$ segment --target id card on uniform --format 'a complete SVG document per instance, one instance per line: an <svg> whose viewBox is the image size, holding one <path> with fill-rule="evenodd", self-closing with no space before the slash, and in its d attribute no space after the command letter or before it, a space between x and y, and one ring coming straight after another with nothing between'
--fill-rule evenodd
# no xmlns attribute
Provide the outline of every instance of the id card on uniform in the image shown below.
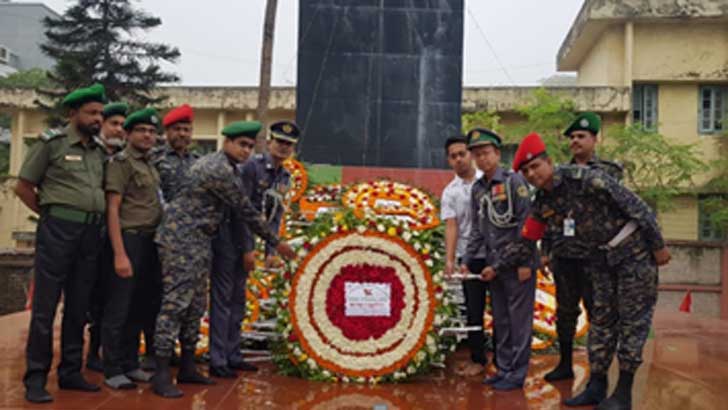
<svg viewBox="0 0 728 410"><path fill-rule="evenodd" d="M574 237L575 235L575 223L574 219L569 217L569 218L564 219L563 224L563 235L566 237Z"/></svg>

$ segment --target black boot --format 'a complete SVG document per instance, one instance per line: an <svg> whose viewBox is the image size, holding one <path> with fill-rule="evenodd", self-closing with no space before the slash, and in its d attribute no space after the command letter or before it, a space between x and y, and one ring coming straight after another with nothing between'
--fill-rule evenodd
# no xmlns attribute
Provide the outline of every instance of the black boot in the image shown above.
<svg viewBox="0 0 728 410"><path fill-rule="evenodd" d="M596 410L631 410L631 394L633 383L634 373L626 371L620 371L618 383L616 388L612 395L597 406Z"/></svg>
<svg viewBox="0 0 728 410"><path fill-rule="evenodd" d="M592 374L585 390L578 395L570 399L564 401L565 406L578 406L597 405L605 399L607 387L607 376L604 374Z"/></svg>
<svg viewBox="0 0 728 410"><path fill-rule="evenodd" d="M190 350L183 350L180 362L180 369L176 379L179 384L192 384L215 385L214 381L198 372L195 362L195 358L194 351Z"/></svg>
<svg viewBox="0 0 728 410"><path fill-rule="evenodd" d="M556 368L544 376L545 380L550 382L562 380L573 379L574 375L572 367L573 339L569 338L570 339L564 339L559 341L560 355L560 361Z"/></svg>
<svg viewBox="0 0 728 410"><path fill-rule="evenodd" d="M156 372L151 380L153 391L158 395L165 398L178 398L183 396L183 394L172 382L172 378L169 363L170 359L157 356L155 359Z"/></svg>
<svg viewBox="0 0 728 410"><path fill-rule="evenodd" d="M64 376L63 378L59 378L58 383L60 389L69 390L81 391L88 392L97 392L101 390L99 386L88 382L80 373L75 373L68 376Z"/></svg>
<svg viewBox="0 0 728 410"><path fill-rule="evenodd" d="M26 387L25 399L30 402L35 403L45 403L52 402L53 398L43 385L31 385Z"/></svg>

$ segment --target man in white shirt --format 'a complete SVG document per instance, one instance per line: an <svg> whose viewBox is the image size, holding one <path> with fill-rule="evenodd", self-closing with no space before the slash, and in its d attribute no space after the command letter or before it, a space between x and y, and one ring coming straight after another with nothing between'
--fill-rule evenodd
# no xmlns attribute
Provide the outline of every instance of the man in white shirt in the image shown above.
<svg viewBox="0 0 728 410"><path fill-rule="evenodd" d="M452 181L446 186L442 194L441 203L441 218L446 224L446 259L445 274L449 276L456 272L466 251L467 241L471 227L471 189L476 180L483 175L473 164L470 154L467 148L467 140L464 136L449 137L445 144L445 148L449 165L456 174ZM463 290L465 295L467 320L469 325L483 325L483 316L487 287L487 282L476 280L463 281ZM474 376L482 373L487 362L487 358L485 354L485 343L483 331L469 332L468 343L471 353L471 362L458 366L457 373L466 376Z"/></svg>

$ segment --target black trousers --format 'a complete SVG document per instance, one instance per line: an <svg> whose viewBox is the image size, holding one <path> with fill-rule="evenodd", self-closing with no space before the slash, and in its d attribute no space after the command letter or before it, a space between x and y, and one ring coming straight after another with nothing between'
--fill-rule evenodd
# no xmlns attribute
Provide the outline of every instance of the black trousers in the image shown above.
<svg viewBox="0 0 728 410"><path fill-rule="evenodd" d="M89 330L89 355L97 355L101 347L101 339L103 311L106 300L106 279L108 276L108 272L113 271L113 253L106 229L104 228L102 232L103 238L103 244L102 249L99 255L97 281L91 293L89 311L88 317L89 321L88 332Z"/></svg>
<svg viewBox="0 0 728 410"><path fill-rule="evenodd" d="M473 362L486 365L488 361L486 354L484 331L482 329L484 323L483 319L485 311L487 294L489 290L489 283L484 281L475 279L476 280L467 280L462 282L465 299L467 326L479 326L482 330L468 332L468 344ZM485 259L472 259L468 265L468 270L474 274L479 274L486 266Z"/></svg>
<svg viewBox="0 0 728 410"><path fill-rule="evenodd" d="M578 318L581 313L579 302L583 299L588 315L591 316L593 305L593 294L591 276L586 266L591 262L587 260L556 257L552 262L556 289L557 311L556 329L560 341L569 342L573 340Z"/></svg>
<svg viewBox="0 0 728 410"><path fill-rule="evenodd" d="M70 222L42 214L37 227L34 281L35 285L32 303L32 311L26 350L26 361L27 367L24 379L25 386L44 386L51 366L53 353L52 346L54 318L61 294L64 295L61 342L61 361L58 367L59 381L80 372L82 364L83 339L90 295L98 274L97 264L101 241L101 225Z"/></svg>
<svg viewBox="0 0 728 410"><path fill-rule="evenodd" d="M102 334L104 373L107 379L139 368L138 352L140 332L150 323L155 320L160 308L161 300L161 268L156 245L153 239L153 233L140 233L125 231L122 234L125 249L133 270L133 275L128 278L122 278L112 269L106 277L106 303L104 307Z"/></svg>

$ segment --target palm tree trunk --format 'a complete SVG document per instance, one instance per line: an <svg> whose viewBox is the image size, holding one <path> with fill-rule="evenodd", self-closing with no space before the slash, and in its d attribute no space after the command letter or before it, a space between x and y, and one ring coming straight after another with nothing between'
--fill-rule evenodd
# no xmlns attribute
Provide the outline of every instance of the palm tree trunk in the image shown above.
<svg viewBox="0 0 728 410"><path fill-rule="evenodd" d="M256 141L256 152L263 152L267 149L265 141L266 135L267 112L271 89L272 53L275 27L277 0L267 0L264 20L261 59L260 76L257 111L257 117L264 125L264 131L259 134Z"/></svg>

